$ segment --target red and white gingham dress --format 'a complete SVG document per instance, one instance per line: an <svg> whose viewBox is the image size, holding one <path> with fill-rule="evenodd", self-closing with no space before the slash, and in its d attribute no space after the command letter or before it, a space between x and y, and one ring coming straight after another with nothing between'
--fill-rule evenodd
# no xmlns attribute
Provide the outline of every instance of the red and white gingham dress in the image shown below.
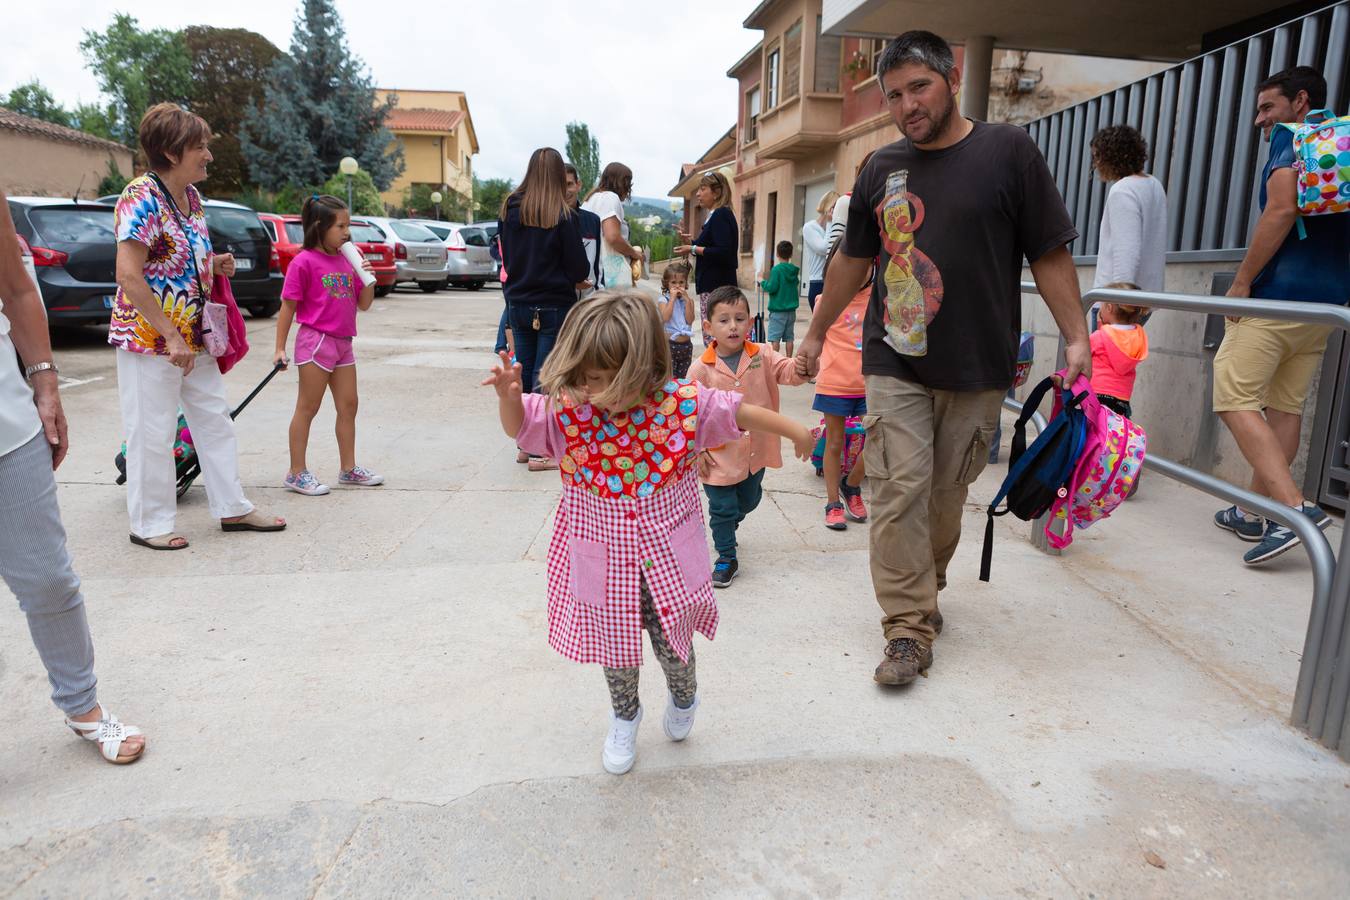
<svg viewBox="0 0 1350 900"><path fill-rule="evenodd" d="M680 381L667 384L641 406L613 418L591 406L556 408L542 395L525 395L526 418L516 441L522 451L563 461L563 494L547 556L549 644L568 659L619 668L640 666L642 659L642 624L640 610L640 579L645 577L668 642L682 660L687 660L694 631L713 639L719 617L710 582L710 562L695 460L698 449L737 440L742 433L734 421L742 396ZM674 451L664 444L653 453L651 441L629 440L626 448L617 445L631 419L640 419L650 426L660 419L661 431L694 436ZM644 496L636 496L643 479L612 478L636 470L659 482ZM670 413L672 396L679 390L696 396L696 404L684 404ZM675 463L659 476L654 461L666 459ZM595 462L603 459L609 480Z"/></svg>

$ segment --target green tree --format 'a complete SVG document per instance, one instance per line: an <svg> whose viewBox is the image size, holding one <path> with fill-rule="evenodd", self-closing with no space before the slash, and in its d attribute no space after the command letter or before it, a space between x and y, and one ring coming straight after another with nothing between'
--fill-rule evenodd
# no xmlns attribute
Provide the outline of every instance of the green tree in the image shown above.
<svg viewBox="0 0 1350 900"><path fill-rule="evenodd" d="M352 212L357 215L382 216L386 214L385 205L369 173L361 170L351 177L352 197ZM339 171L326 181L319 191L340 198L345 202L347 198L347 177Z"/></svg>
<svg viewBox="0 0 1350 900"><path fill-rule="evenodd" d="M118 141L114 129L114 114L109 106L100 106L94 103L82 103L77 105L71 114L72 120L72 126L84 132L109 140Z"/></svg>
<svg viewBox="0 0 1350 900"><path fill-rule="evenodd" d="M336 170L341 159L351 154L380 190L386 190L404 169L402 148L383 125L397 98L392 96L377 104L373 79L362 61L349 51L342 21L330 0L304 0L295 22L289 56L278 57L269 72L262 105L249 108L245 115L241 145L253 181L275 190L290 182L317 183Z"/></svg>
<svg viewBox="0 0 1350 900"><path fill-rule="evenodd" d="M215 136L211 145L214 160L203 188L208 195L234 195L244 191L249 178L238 136L246 110L261 107L268 73L282 52L263 36L244 29L225 29L193 25L183 31L183 39L190 55L192 82L191 107L209 123Z"/></svg>
<svg viewBox="0 0 1350 900"><path fill-rule="evenodd" d="M576 168L581 186L581 194L583 198L597 183L600 172L600 156L597 138L592 137L588 127L585 123L573 121L565 126L567 140L566 144L568 161Z"/></svg>
<svg viewBox="0 0 1350 900"><path fill-rule="evenodd" d="M436 218L436 205L431 201L431 194L440 188L427 184L414 184L404 191L404 208L410 216L426 218ZM448 222L468 217L459 215L464 211L458 195L447 191L442 191L439 218Z"/></svg>
<svg viewBox="0 0 1350 900"><path fill-rule="evenodd" d="M475 175L473 179L474 221L494 220L498 218L503 201L515 188L514 182L505 178L480 179Z"/></svg>
<svg viewBox="0 0 1350 900"><path fill-rule="evenodd" d="M163 29L141 30L136 19L128 14L118 13L103 32L86 30L79 46L90 70L98 80L100 89L109 102L107 111L114 138L129 146L135 146L140 120L146 109L159 102L189 103L193 90L191 68L187 48L181 33Z"/></svg>
<svg viewBox="0 0 1350 900"><path fill-rule="evenodd" d="M71 113L57 102L45 86L35 79L12 89L2 105L17 113L66 127L74 127L75 123Z"/></svg>
<svg viewBox="0 0 1350 900"><path fill-rule="evenodd" d="M115 159L110 156L108 160L106 173L101 180L97 188L97 196L102 196L121 193L126 186L130 179L122 173Z"/></svg>

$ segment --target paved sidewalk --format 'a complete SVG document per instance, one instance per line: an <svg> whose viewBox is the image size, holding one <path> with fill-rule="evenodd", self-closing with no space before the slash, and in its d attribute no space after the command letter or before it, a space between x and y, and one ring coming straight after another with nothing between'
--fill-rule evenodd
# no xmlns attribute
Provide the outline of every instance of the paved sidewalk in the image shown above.
<svg viewBox="0 0 1350 900"><path fill-rule="evenodd" d="M150 733L149 755L134 767L109 767L62 729L16 603L0 604L0 896L877 896L1345 897L1350 891L1350 767L1286 724L1312 584L1301 550L1253 572L1240 563L1244 546L1210 524L1214 501L1154 476L1116 517L1083 533L1061 559L1034 552L1024 523L999 520L992 585L977 582L981 510L1003 473L992 467L976 486L943 608L947 623L930 677L894 693L871 683L882 644L866 566L867 525L836 533L822 528L823 486L805 463L768 474L766 501L742 528L742 577L718 596L724 617L717 641L697 643L703 705L691 739L671 745L660 732L663 680L651 665L641 687L648 712L634 771L616 779L599 767L609 703L600 671L563 661L545 643L544 561L558 476L527 473L495 421L495 395L476 386L491 358L500 292L395 293L361 318L359 461L387 475L388 485L307 498L281 490L295 375L281 375L239 420L242 473L252 499L292 522L282 535L222 534L209 519L201 487L184 498L178 524L192 548L157 554L127 544L123 489L112 484L119 427L112 353L93 334L64 339L61 360L75 442L61 477L63 508L95 635L103 702ZM252 321L253 354L226 381L239 398L266 372L272 323ZM310 468L336 480L331 406L315 422ZM814 422L805 388L785 390L785 412Z"/></svg>

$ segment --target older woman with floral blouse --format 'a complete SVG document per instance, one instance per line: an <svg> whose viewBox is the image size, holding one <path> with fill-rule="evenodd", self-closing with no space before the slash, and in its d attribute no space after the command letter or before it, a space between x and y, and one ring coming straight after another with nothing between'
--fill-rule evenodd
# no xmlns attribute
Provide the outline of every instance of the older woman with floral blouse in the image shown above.
<svg viewBox="0 0 1350 900"><path fill-rule="evenodd" d="M192 183L205 179L212 157L208 145L212 133L204 120L171 103L154 105L140 121L139 139L151 171L129 183L117 202L115 216L118 288L109 328L109 343L116 347L119 395L126 441L127 498L131 543L157 550L180 550L189 542L175 533L176 473L172 450L181 405L199 456L211 514L226 531L277 531L286 527L284 519L259 514L244 495L238 472L236 439L220 371L211 356L204 357L201 317L214 275L233 276L233 255L213 253L201 197Z"/></svg>

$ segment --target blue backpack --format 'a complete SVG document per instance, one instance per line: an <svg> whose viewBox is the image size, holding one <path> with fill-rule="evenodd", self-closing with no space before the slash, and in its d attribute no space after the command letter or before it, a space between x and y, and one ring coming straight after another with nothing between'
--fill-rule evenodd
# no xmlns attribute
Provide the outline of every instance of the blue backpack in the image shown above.
<svg viewBox="0 0 1350 900"><path fill-rule="evenodd" d="M990 578L995 517L1011 513L1022 520L1031 521L1048 511L1057 499L1067 495L1069 482L1077 466L1087 440L1088 421L1080 405L1086 394L1073 395L1069 389L1062 389L1062 408L1049 422L1046 428L1028 448L1026 441L1026 425L1054 384L1048 376L1030 392L1015 425L1009 460L1009 472L987 512L987 522L981 562L980 580L988 582ZM997 506L1006 500L1006 506L1000 510Z"/></svg>

